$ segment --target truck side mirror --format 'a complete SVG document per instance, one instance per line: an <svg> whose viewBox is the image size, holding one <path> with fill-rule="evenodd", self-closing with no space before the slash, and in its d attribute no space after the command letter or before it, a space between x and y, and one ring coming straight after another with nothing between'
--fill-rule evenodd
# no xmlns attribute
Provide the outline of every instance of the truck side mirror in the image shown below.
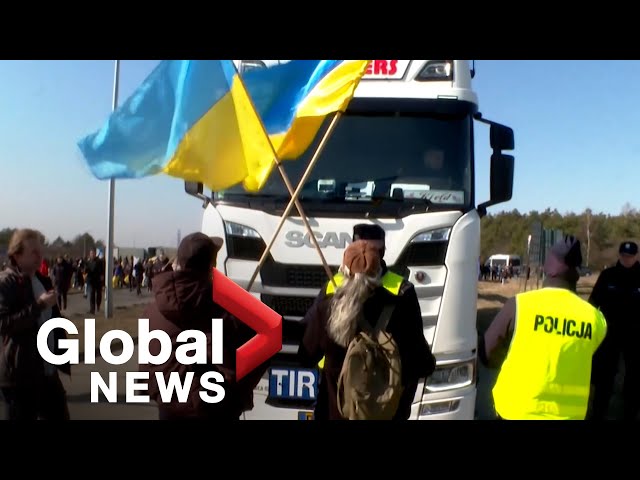
<svg viewBox="0 0 640 480"><path fill-rule="evenodd" d="M204 188L203 184L199 182L195 182L185 181L184 184L185 191L187 194L203 200L203 209L208 205L209 199L203 192Z"/></svg>
<svg viewBox="0 0 640 480"><path fill-rule="evenodd" d="M492 123L490 127L490 143L491 147L494 151L509 150L514 150L514 134L512 128L496 123Z"/></svg>
<svg viewBox="0 0 640 480"><path fill-rule="evenodd" d="M496 204L505 202L511 200L513 188L514 168L514 155L494 154L491 156L490 177L490 200Z"/></svg>
<svg viewBox="0 0 640 480"><path fill-rule="evenodd" d="M203 194L203 184L198 182L195 182L185 181L185 192L190 195L198 197L199 196Z"/></svg>
<svg viewBox="0 0 640 480"><path fill-rule="evenodd" d="M480 216L485 216L488 207L511 200L513 188L514 168L515 161L513 155L506 155L499 153L495 153L491 156L490 177L490 197L489 201L483 203L478 206L477 210Z"/></svg>

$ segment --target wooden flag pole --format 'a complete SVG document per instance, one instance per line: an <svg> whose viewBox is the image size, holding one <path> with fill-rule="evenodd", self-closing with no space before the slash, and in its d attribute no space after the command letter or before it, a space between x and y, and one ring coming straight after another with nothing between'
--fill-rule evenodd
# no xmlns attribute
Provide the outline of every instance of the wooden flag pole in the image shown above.
<svg viewBox="0 0 640 480"><path fill-rule="evenodd" d="M333 278L333 274L322 252L321 248L309 222L301 203L298 198L300 188L296 193L272 143L268 141L273 154L273 159L289 193L293 202L296 207L312 241L319 255L326 273L330 281L336 286ZM252 286L270 251L274 243L277 236L290 212L291 202L290 203L280 219L280 223L268 246L263 253L262 257L247 287L247 291L250 291ZM268 138L268 133L261 119L258 114L253 101L240 74L236 67L236 71L239 80L258 118L260 124L266 137ZM311 162L315 165L317 158L337 120L337 113L333 119L322 140ZM308 176L301 179L299 187L304 185Z"/></svg>
<svg viewBox="0 0 640 480"><path fill-rule="evenodd" d="M283 226L285 221L296 202L302 189L307 181L323 150L329 137L336 125L338 120L341 116L341 112L337 112L334 116L329 126L325 132L311 160L288 204L273 235L262 256L247 286L247 291L250 291L257 276L265 262L274 243L276 238ZM325 267L328 272L330 280L335 285L332 273L325 262ZM311 233L310 235L313 240L316 237ZM324 259L320 251L320 256ZM304 217L301 212L301 216Z"/></svg>

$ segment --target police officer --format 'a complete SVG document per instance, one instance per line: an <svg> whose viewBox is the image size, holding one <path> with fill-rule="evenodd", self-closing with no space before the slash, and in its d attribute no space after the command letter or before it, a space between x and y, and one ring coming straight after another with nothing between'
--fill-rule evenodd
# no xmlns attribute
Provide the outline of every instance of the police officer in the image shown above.
<svg viewBox="0 0 640 480"><path fill-rule="evenodd" d="M374 224L358 224L353 227L352 237L354 242L361 240L367 240L369 244L377 247L380 250L382 260L386 250L385 238L386 236L384 229L378 225ZM382 262L382 267L386 272L386 265L383 259Z"/></svg>
<svg viewBox="0 0 640 480"><path fill-rule="evenodd" d="M544 267L546 277L543 288L519 294L507 301L486 332L480 345L479 356L482 362L491 366L499 363L504 358L493 392L495 409L499 418L512 420L541 419L586 419L591 381L592 357L606 336L607 324L602 313L576 294L576 287L579 276L577 269L582 263L580 242L572 236L566 236L549 250Z"/></svg>
<svg viewBox="0 0 640 480"><path fill-rule="evenodd" d="M377 224L356 224L353 229L353 241L366 240L379 248L383 271L383 275L390 273L384 260L384 256L386 251L385 234L385 230ZM408 278L408 272L404 272L404 278Z"/></svg>
<svg viewBox="0 0 640 480"><path fill-rule="evenodd" d="M400 291L409 290L407 289L414 286L403 277L389 270L384 260L384 255L386 251L385 236L385 232L383 228L375 224L356 224L353 229L353 241L366 240L368 244L373 246L378 249L380 256L380 262L382 270L382 277L381 279L383 287L390 292L397 295ZM333 282L329 281L326 286L325 290L325 294L329 295L334 293L335 289L334 285L339 286L342 282L344 278L340 272L333 276ZM412 287L410 290L415 294L415 290Z"/></svg>
<svg viewBox="0 0 640 480"><path fill-rule="evenodd" d="M385 232L383 228L375 224L356 224L353 228L352 241L365 240L379 250L380 256L380 261L382 269L382 284L389 292L396 293L402 291L413 285L404 277L390 271L387 266L384 257L386 251ZM337 273L332 280L327 282L320 292L313 305L324 299L326 295L330 295L335 292L335 288L339 286L343 279L342 274ZM320 363L320 369L323 365L323 359ZM411 289L411 290L415 296L415 290Z"/></svg>
<svg viewBox="0 0 640 480"><path fill-rule="evenodd" d="M352 236L353 242L360 240L365 240L379 250L382 270L382 282L388 286L393 290L399 290L403 281L406 281L407 275L401 276L394 273L389 270L384 259L386 248L385 238L386 238L385 230L377 224L356 224L353 228ZM313 305L323 299L327 293L331 293L335 292L334 281L337 287L341 279L341 274L337 273L333 278L333 282L328 281L321 290Z"/></svg>
<svg viewBox="0 0 640 480"><path fill-rule="evenodd" d="M588 301L603 312L609 327L608 333L599 352L594 359L594 393L592 419L604 419L607 414L617 372L621 353L624 355L625 375L623 391L624 415L625 419L635 419L640 408L640 355L638 351L638 340L640 332L640 264L638 260L638 245L630 241L620 243L618 261L615 266L602 270Z"/></svg>

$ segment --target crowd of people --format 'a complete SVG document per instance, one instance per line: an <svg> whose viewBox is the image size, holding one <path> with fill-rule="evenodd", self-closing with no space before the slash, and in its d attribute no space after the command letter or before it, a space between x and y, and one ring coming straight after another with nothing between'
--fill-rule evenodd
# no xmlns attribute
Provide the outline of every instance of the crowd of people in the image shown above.
<svg viewBox="0 0 640 480"><path fill-rule="evenodd" d="M420 379L428 377L435 370L435 359L422 332L422 319L414 286L402 277L389 271L383 259L385 250L384 230L377 226L361 225L354 229L354 242L346 249L339 273L326 284L304 319L307 330L299 352L300 364L319 367L322 375L314 419L370 418L406 419ZM214 302L211 294L213 278L212 274L223 239L195 233L183 238L174 262L164 261L164 267L153 276L153 300L144 312L152 330L161 329L168 333L174 344L170 360L160 365L139 365L141 371L161 372L167 382L172 372L195 375L191 385L198 385L201 376L214 369L224 376L226 394L223 401L215 404L206 403L197 390L191 391L188 402L162 402L156 376L151 374L150 391L152 400L158 402L159 419L237 419L253 406L253 390L267 368L266 363L240 379L236 378L236 349L253 336L253 331ZM40 325L59 314L57 292L50 278L41 273L43 237L37 230L23 229L15 232L9 246L10 265L0 273L0 334L3 338L0 360L0 387L8 407L9 419L69 419L69 411L59 373L70 374L70 365L49 365L39 356L34 340ZM183 365L176 357L177 339L182 331L200 329L212 343L211 318L224 318L224 352L222 365ZM363 359L375 363L368 376L358 366ZM92 251L83 271L91 272L90 264L101 264ZM150 354L157 354L160 344L151 341ZM63 333L54 330L49 341L56 342ZM361 394L363 388L369 392L364 399ZM104 275L104 270L98 269L96 275ZM380 344L371 338L385 340Z"/></svg>
<svg viewBox="0 0 640 480"><path fill-rule="evenodd" d="M582 258L580 241L568 234L548 250L544 265L545 281L540 289L517 294L507 301L479 341L478 358L486 365L500 369L492 394L498 419L606 419L620 356L625 360L624 419L636 419L640 409L640 357L633 343L640 326L633 316L640 308L640 267L637 244L627 240L620 245L618 263L601 273L588 300L580 297L576 290ZM353 241L346 249L338 273L324 285L302 321L305 331L298 353L299 364L320 370L319 390L314 410L315 420L379 419L400 420L409 418L411 405L421 379L426 379L435 371L435 359L423 332L422 317L414 284L387 269L385 261L385 231L376 225L364 224L354 226ZM160 365L139 365L140 370L163 375L166 383L173 372L193 375L192 385L199 385L200 377L214 370L224 377L226 394L222 403L207 403L194 386L187 402L162 402L157 375L151 375L150 394L158 406L159 419L237 419L253 406L253 390L266 370L266 363L241 379L236 377L236 350L254 335L251 330L212 299L213 270L224 239L194 233L183 238L173 263L160 255L148 278L154 294L144 313L152 329L167 331L173 344L170 359ZM0 274L0 386L10 419L69 419L69 410L60 374L72 374L70 365L49 365L38 353L35 340L39 327L66 308L65 287L86 284L92 312L99 310L105 263L92 249L87 260L71 263L63 257L57 258L52 273L42 271L43 235L36 230L24 229L15 231L8 248L10 263ZM177 359L178 338L185 330L201 330L212 344L211 318L224 318L223 364L186 365ZM54 354L64 333L55 329L48 340ZM114 283L127 271L123 261L113 269ZM151 341L150 354L159 354L159 341ZM142 284L144 269L131 269Z"/></svg>
<svg viewBox="0 0 640 480"><path fill-rule="evenodd" d="M52 258L43 258L38 270L41 275L48 278L52 281L56 295L57 303L61 312L65 313L67 309L69 292L74 289L82 292L84 298L89 299L89 309L88 313L93 314L100 310L101 305L104 299L106 263L103 256L95 248L91 248L87 258L79 257L73 260L68 253ZM114 265L111 278L114 289L120 289L127 288L131 291L135 290L137 295L141 295L144 288L151 293L153 278L156 274L171 268L171 264L161 249L157 257L149 258L126 257L114 258ZM10 267L10 263L3 261L0 272Z"/></svg>

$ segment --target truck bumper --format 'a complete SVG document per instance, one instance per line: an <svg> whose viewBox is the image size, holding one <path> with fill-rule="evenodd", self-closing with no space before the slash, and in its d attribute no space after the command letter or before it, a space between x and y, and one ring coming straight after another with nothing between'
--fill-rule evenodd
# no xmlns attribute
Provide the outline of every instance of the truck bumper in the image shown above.
<svg viewBox="0 0 640 480"><path fill-rule="evenodd" d="M422 394L424 387L421 383L417 390L411 410L410 420L471 420L475 419L476 401L476 389L474 385L462 389L433 393ZM243 420L308 420L313 408L293 408L268 405L267 400L269 388L268 377L263 377L254 391L254 408L244 413Z"/></svg>

